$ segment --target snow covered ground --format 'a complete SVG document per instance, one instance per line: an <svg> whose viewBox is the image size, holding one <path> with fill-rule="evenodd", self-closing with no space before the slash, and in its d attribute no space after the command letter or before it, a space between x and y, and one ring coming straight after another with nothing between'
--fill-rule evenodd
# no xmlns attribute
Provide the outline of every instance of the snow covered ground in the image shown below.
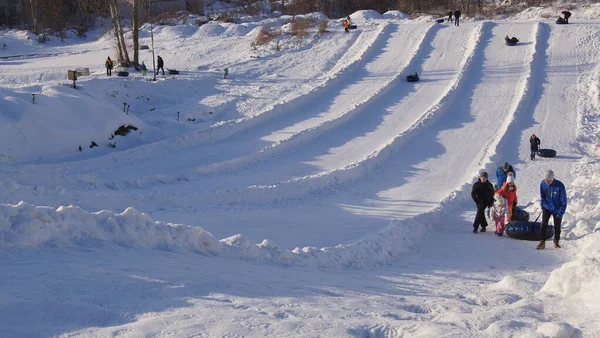
<svg viewBox="0 0 600 338"><path fill-rule="evenodd" d="M528 10L508 20L464 21L460 27L408 19L401 13L356 12L351 17L360 28L347 35L335 20L322 35L313 28L305 39L283 34L264 46L250 46L261 26L289 29L290 16L238 24L208 23L200 27L190 24L154 27L156 48L168 68L181 70L179 75L158 75L155 83L133 71L129 78L107 77L102 66L112 49L110 36L100 33L37 44L35 37L16 30L0 33L0 272L0 337L592 337L599 336L600 272L600 33L599 5L573 11L572 24L559 26L540 16L549 10ZM544 171L551 168L567 187L569 203L563 226L562 250L535 251L535 243L470 231L475 209L469 191L480 170L487 170L493 179L496 168L506 160L516 168L520 203L535 218L540 212L538 186ZM557 157L530 161L528 137L534 132ZM87 66L91 71L71 89L66 70ZM125 136L113 136L120 125L139 128ZM506 34L522 41L512 48L504 44ZM406 83L405 76L418 71L421 82ZM141 44L149 44L149 26L144 26ZM140 58L151 66L151 53L143 51Z"/></svg>

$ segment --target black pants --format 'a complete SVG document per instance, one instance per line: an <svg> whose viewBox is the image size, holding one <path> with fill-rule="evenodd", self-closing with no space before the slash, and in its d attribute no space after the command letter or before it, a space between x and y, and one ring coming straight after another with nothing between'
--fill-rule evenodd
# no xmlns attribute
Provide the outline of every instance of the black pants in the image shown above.
<svg viewBox="0 0 600 338"><path fill-rule="evenodd" d="M537 151L531 150L531 152L530 156L531 160L534 160L536 155Z"/></svg>
<svg viewBox="0 0 600 338"><path fill-rule="evenodd" d="M448 22L452 22L453 21L453 17L450 15L448 18Z"/></svg>
<svg viewBox="0 0 600 338"><path fill-rule="evenodd" d="M476 230L481 225L482 228L486 228L488 225L487 221L485 217L485 209L488 207L484 205L482 206L477 205L477 212L473 226Z"/></svg>
<svg viewBox="0 0 600 338"><path fill-rule="evenodd" d="M455 26L459 26L459 18L455 18Z"/></svg>
<svg viewBox="0 0 600 338"><path fill-rule="evenodd" d="M107 68L107 76L111 76L112 74L112 69L111 68Z"/></svg>
<svg viewBox="0 0 600 338"><path fill-rule="evenodd" d="M542 215L541 236L542 236L541 240L545 240L545 236L547 229L550 217L552 215L553 219L554 227L554 241L558 242L560 240L561 228L562 218L558 218L555 214L550 214L552 213L546 209L543 209Z"/></svg>
<svg viewBox="0 0 600 338"><path fill-rule="evenodd" d="M163 66L158 66L160 67L157 67L156 71L156 75L158 75L160 69L161 70L162 68L162 75L165 75L164 68Z"/></svg>

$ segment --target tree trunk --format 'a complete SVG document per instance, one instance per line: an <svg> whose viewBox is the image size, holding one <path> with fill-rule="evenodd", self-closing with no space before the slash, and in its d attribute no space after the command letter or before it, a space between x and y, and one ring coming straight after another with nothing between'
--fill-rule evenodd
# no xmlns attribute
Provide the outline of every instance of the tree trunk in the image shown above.
<svg viewBox="0 0 600 338"><path fill-rule="evenodd" d="M134 50L133 63L135 66L139 65L139 24L140 26L139 19L139 8L138 4L139 0L134 0L131 6L132 14L132 24L133 46Z"/></svg>
<svg viewBox="0 0 600 338"><path fill-rule="evenodd" d="M118 61L130 64L129 54L128 53L126 41L124 37L124 33L119 10L118 4L118 0L110 0L109 4L110 8L111 16L117 42L117 49L119 53Z"/></svg>

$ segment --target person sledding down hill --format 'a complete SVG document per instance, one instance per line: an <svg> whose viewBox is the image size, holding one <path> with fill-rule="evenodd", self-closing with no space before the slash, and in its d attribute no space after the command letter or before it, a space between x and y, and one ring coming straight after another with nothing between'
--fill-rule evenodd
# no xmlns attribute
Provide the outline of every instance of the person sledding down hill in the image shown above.
<svg viewBox="0 0 600 338"><path fill-rule="evenodd" d="M519 41L516 37L508 38L510 37L506 36L505 39L506 44L509 45L516 45Z"/></svg>

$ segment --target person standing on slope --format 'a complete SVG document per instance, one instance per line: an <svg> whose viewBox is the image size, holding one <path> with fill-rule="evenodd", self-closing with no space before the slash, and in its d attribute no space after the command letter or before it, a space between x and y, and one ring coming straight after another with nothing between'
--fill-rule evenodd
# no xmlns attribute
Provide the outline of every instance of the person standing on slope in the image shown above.
<svg viewBox="0 0 600 338"><path fill-rule="evenodd" d="M509 172L513 172L513 179L516 179L516 173L512 166L508 162L504 162L501 166L498 167L496 171L497 183L494 189L497 190L501 187L502 187L507 178Z"/></svg>
<svg viewBox="0 0 600 338"><path fill-rule="evenodd" d="M455 26L459 26L459 21L461 14L462 13L458 10L457 9L454 13L455 22Z"/></svg>
<svg viewBox="0 0 600 338"><path fill-rule="evenodd" d="M539 149L541 142L541 140L534 134L532 134L529 140L530 144L530 151L531 151L530 155L530 159L533 160L535 159L536 154Z"/></svg>
<svg viewBox="0 0 600 338"><path fill-rule="evenodd" d="M505 229L505 225L509 222L510 218L508 209L506 201L498 192L494 196L494 203L490 211L490 218L495 222L496 228L495 232L498 236L502 236Z"/></svg>
<svg viewBox="0 0 600 338"><path fill-rule="evenodd" d="M509 172L506 181L502 186L496 193L501 195L505 199L507 203L507 207L509 212L509 216L508 221L512 219L513 212L513 208L517 205L517 187L514 181L514 177L512 172Z"/></svg>
<svg viewBox="0 0 600 338"><path fill-rule="evenodd" d="M113 62L110 57L107 57L106 61L105 62L105 67L107 72L107 76L112 76Z"/></svg>
<svg viewBox="0 0 600 338"><path fill-rule="evenodd" d="M473 233L477 233L480 225L481 227L481 232L485 232L488 224L485 215L485 209L492 206L494 201L494 190L492 184L488 180L488 176L487 172L483 171L480 174L479 180L475 182L472 188L471 196L477 207L477 211L475 219L473 225Z"/></svg>
<svg viewBox="0 0 600 338"><path fill-rule="evenodd" d="M448 15L448 23L453 22L453 12L450 10L447 15Z"/></svg>
<svg viewBox="0 0 600 338"><path fill-rule="evenodd" d="M346 34L347 33L349 32L349 26L350 24L348 20L346 19L343 24Z"/></svg>
<svg viewBox="0 0 600 338"><path fill-rule="evenodd" d="M566 211L567 203L566 189L563 183L554 178L554 172L551 170L547 170L544 174L543 179L540 184L540 192L542 212L541 239L536 249L539 250L545 249L545 237L550 217L551 215L553 217L554 229L554 248L562 248L559 244L560 239L562 219Z"/></svg>
<svg viewBox="0 0 600 338"><path fill-rule="evenodd" d="M140 67L140 68L142 72L142 76L146 76L147 72L147 68L144 62L143 61Z"/></svg>

